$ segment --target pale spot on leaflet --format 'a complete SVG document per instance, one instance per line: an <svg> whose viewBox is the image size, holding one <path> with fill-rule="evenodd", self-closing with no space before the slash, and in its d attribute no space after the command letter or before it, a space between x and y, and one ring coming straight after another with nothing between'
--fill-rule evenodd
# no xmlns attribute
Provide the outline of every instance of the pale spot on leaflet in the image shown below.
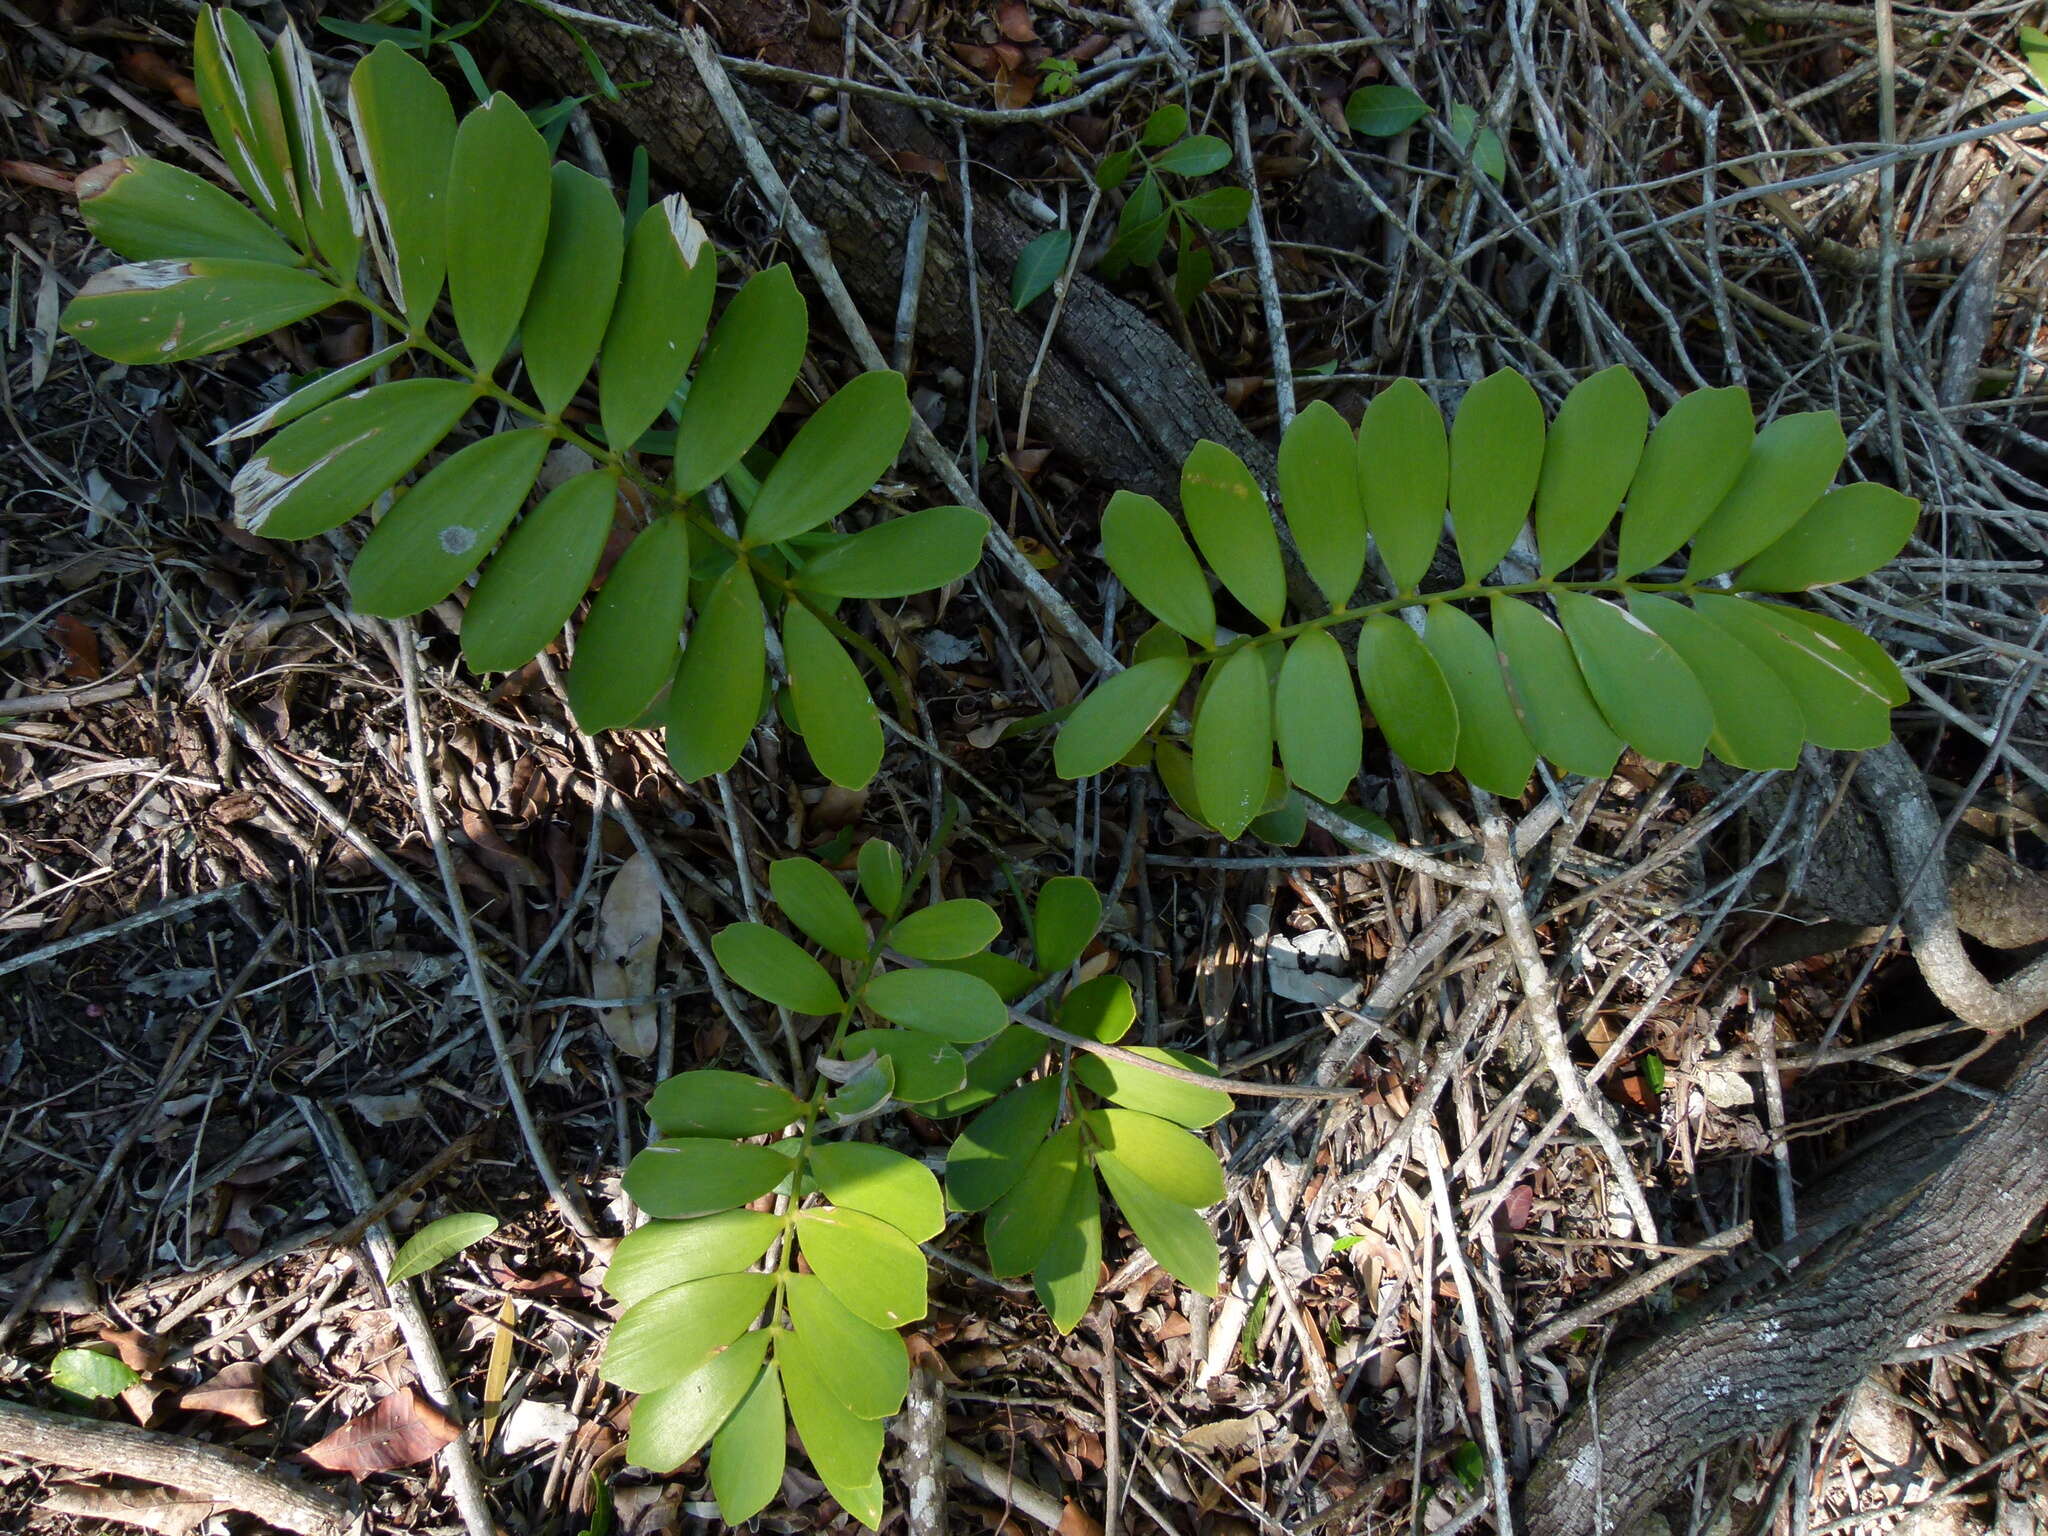
<svg viewBox="0 0 2048 1536"><path fill-rule="evenodd" d="M439 542L443 550L450 555L459 555L465 553L475 545L477 537L475 530L459 525L453 525L442 530L439 536Z"/></svg>

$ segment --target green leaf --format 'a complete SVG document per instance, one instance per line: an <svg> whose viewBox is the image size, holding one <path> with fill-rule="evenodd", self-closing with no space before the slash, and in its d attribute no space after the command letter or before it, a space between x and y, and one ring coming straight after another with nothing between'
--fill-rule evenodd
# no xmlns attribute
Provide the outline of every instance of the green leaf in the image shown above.
<svg viewBox="0 0 2048 1536"><path fill-rule="evenodd" d="M1075 876L1057 876L1046 881L1038 890L1032 917L1033 959L1038 968L1047 974L1065 970L1077 963L1102 923L1102 900L1091 881Z"/></svg>
<svg viewBox="0 0 2048 1536"><path fill-rule="evenodd" d="M1344 119L1353 130L1370 137L1383 138L1393 137L1410 128L1429 112L1426 102L1414 92L1401 86L1380 84L1366 86L1354 91L1346 101Z"/></svg>
<svg viewBox="0 0 2048 1536"><path fill-rule="evenodd" d="M221 351L303 319L340 301L344 295L312 272L265 262L194 256L187 259L147 261L103 270L90 277L62 315L61 329L102 358L133 365L174 363Z"/></svg>
<svg viewBox="0 0 2048 1536"><path fill-rule="evenodd" d="M1497 183L1504 183L1507 166L1505 146L1495 128L1483 124L1474 108L1464 103L1456 103L1450 110L1448 125L1456 142L1468 152L1476 169Z"/></svg>
<svg viewBox="0 0 2048 1536"><path fill-rule="evenodd" d="M1045 1140L1032 1155L1021 1178L989 1210L982 1229L991 1272L1002 1278L1030 1273L1037 1266L1070 1199L1073 1182L1082 1175L1080 1124L1068 1123Z"/></svg>
<svg viewBox="0 0 2048 1536"><path fill-rule="evenodd" d="M1651 432L1630 489L1621 521L1616 577L1623 580L1663 561L1697 532L1741 475L1755 436L1748 393L1739 387L1696 391L1679 399Z"/></svg>
<svg viewBox="0 0 2048 1536"><path fill-rule="evenodd" d="M765 1079L733 1071L708 1069L689 1071L669 1077L658 1085L649 1103L648 1114L663 1137L719 1137L742 1138L777 1132L802 1116L805 1107L786 1088Z"/></svg>
<svg viewBox="0 0 2048 1536"><path fill-rule="evenodd" d="M1229 1094L1221 1088L1207 1088L1164 1076L1133 1063L1091 1054L1076 1054L1073 1063L1073 1075L1088 1089L1125 1107L1161 1117L1193 1129L1205 1128L1230 1112L1233 1106ZM1139 1046L1129 1048L1134 1055L1207 1075L1216 1072L1212 1064L1190 1054L1166 1048Z"/></svg>
<svg viewBox="0 0 2048 1536"><path fill-rule="evenodd" d="M356 188L331 125L310 58L294 26L287 20L273 52L273 69L284 117L298 206L313 245L338 275L353 280L360 265L363 221Z"/></svg>
<svg viewBox="0 0 2048 1536"><path fill-rule="evenodd" d="M1191 743L1196 793L1207 821L1227 838L1237 838L1264 807L1273 755L1272 682L1264 655L1258 646L1243 646L1211 671L1196 712Z"/></svg>
<svg viewBox="0 0 2048 1536"><path fill-rule="evenodd" d="M1190 248L1189 227L1183 223L1180 256L1174 274L1173 291L1176 304L1184 312L1190 312L1215 275L1214 263L1208 249L1200 247Z"/></svg>
<svg viewBox="0 0 2048 1536"><path fill-rule="evenodd" d="M609 573L578 633L575 662L567 678L567 696L579 727L588 734L633 725L676 674L678 639L688 596L689 540L686 520L678 513L661 516L641 531Z"/></svg>
<svg viewBox="0 0 2048 1536"><path fill-rule="evenodd" d="M1011 1024L981 1047L967 1066L965 1086L926 1106L926 1114L938 1118L949 1118L985 1106L1039 1064L1047 1056L1047 1039L1027 1026Z"/></svg>
<svg viewBox="0 0 2048 1536"><path fill-rule="evenodd" d="M746 922L729 925L713 936L712 947L721 967L736 984L761 999L803 1013L821 1016L837 1014L846 1004L839 987L821 964L788 938L763 924Z"/></svg>
<svg viewBox="0 0 2048 1536"><path fill-rule="evenodd" d="M891 927L889 939L892 946L905 955L928 961L958 959L984 950L1001 932L1001 920L990 906L975 899L944 901L909 914Z"/></svg>
<svg viewBox="0 0 2048 1536"><path fill-rule="evenodd" d="M1578 593L1557 593L1554 598L1561 623L1595 700L1618 735L1646 758L1697 766L1713 726L1713 711L1703 690L1685 663L1653 630L1616 605Z"/></svg>
<svg viewBox="0 0 2048 1536"><path fill-rule="evenodd" d="M1138 1241L1167 1272L1200 1295L1215 1296L1219 1287L1219 1261L1215 1241L1206 1220L1195 1210L1159 1192L1113 1153L1105 1151L1096 1153L1095 1166Z"/></svg>
<svg viewBox="0 0 2048 1536"><path fill-rule="evenodd" d="M1186 199L1179 204L1179 211L1208 229L1225 232L1240 228L1248 219L1251 207L1251 193L1246 188L1226 186L1212 189Z"/></svg>
<svg viewBox="0 0 2048 1536"><path fill-rule="evenodd" d="M680 777L689 782L731 769L741 754L762 711L766 658L766 623L749 564L737 559L712 586L695 616L664 710L668 758Z"/></svg>
<svg viewBox="0 0 2048 1536"><path fill-rule="evenodd" d="M716 257L709 238L680 193L656 203L633 227L627 241L620 287L603 341L599 382L600 417L607 442L617 451L628 451L668 405L687 372L704 334L716 288Z"/></svg>
<svg viewBox="0 0 2048 1536"><path fill-rule="evenodd" d="M658 1472L671 1472L697 1454L742 1403L759 1376L772 1334L758 1329L741 1336L673 1384L642 1395L633 1406L626 1456L633 1464Z"/></svg>
<svg viewBox="0 0 2048 1536"><path fill-rule="evenodd" d="M1070 1032L1107 1044L1114 1044L1121 1040L1135 1021L1136 1003L1129 983L1113 972L1093 977L1069 990L1061 1000L1057 1013L1058 1026Z"/></svg>
<svg viewBox="0 0 2048 1536"><path fill-rule="evenodd" d="M1739 570L1735 582L1742 589L1778 592L1792 592L1859 579L1896 557L1908 540L1919 517L1920 503L1890 488L1868 481L1837 489L1822 497L1793 527Z"/></svg>
<svg viewBox="0 0 2048 1536"><path fill-rule="evenodd" d="M846 1409L861 1419L884 1420L901 1408L908 1389L908 1353L902 1336L894 1330L875 1326L851 1312L816 1275L793 1273L786 1277L785 1297L791 1320L825 1389Z"/></svg>
<svg viewBox="0 0 2048 1536"><path fill-rule="evenodd" d="M551 201L544 248L520 326L522 355L537 398L547 414L558 417L582 386L598 354L619 288L624 249L624 226L613 192L604 182L577 167L558 162L551 172Z"/></svg>
<svg viewBox="0 0 2048 1536"><path fill-rule="evenodd" d="M232 10L207 8L193 36L194 79L208 130L238 185L268 220L296 246L305 243L305 225L299 215L288 132L271 61L252 26Z"/></svg>
<svg viewBox="0 0 2048 1536"><path fill-rule="evenodd" d="M1871 636L1852 626L1809 609L1775 603L1759 603L1759 607L1771 624L1792 633L1808 630L1859 670L1869 687L1889 705L1901 705L1912 695L1895 662Z"/></svg>
<svg viewBox="0 0 2048 1536"><path fill-rule="evenodd" d="M1012 275L1010 295L1013 311L1021 312L1052 287L1065 267L1072 250L1073 238L1071 231L1056 228L1037 236L1020 253Z"/></svg>
<svg viewBox="0 0 2048 1536"><path fill-rule="evenodd" d="M895 1081L894 1096L906 1104L924 1104L961 1090L967 1079L967 1068L959 1051L944 1041L920 1031L897 1029L854 1030L840 1044L840 1057L853 1062L872 1050L893 1064Z"/></svg>
<svg viewBox="0 0 2048 1536"><path fill-rule="evenodd" d="M1196 135L1179 140L1153 159L1152 166L1156 171L1188 176L1212 174L1230 164L1232 156L1230 145L1223 139L1210 135Z"/></svg>
<svg viewBox="0 0 2048 1536"><path fill-rule="evenodd" d="M1181 483L1183 511L1201 554L1232 594L1269 629L1282 624L1286 592L1279 546L1264 494L1241 460L1227 448L1205 439L1196 443L1183 464Z"/></svg>
<svg viewBox="0 0 2048 1536"><path fill-rule="evenodd" d="M834 874L816 861L804 858L786 858L770 863L769 875L772 898L787 918L809 938L842 959L860 960L868 953L869 934L850 895Z"/></svg>
<svg viewBox="0 0 2048 1536"><path fill-rule="evenodd" d="M895 372L873 371L854 378L831 397L805 423L764 480L745 522L749 546L773 543L807 531L837 516L867 492L893 465L909 429L910 413L904 378Z"/></svg>
<svg viewBox="0 0 2048 1536"><path fill-rule="evenodd" d="M947 968L892 970L871 979L862 997L869 1008L890 1022L956 1043L970 1043L990 1038L1004 1027L1009 1013L1000 996L980 978Z"/></svg>
<svg viewBox="0 0 2048 1536"><path fill-rule="evenodd" d="M318 373L279 400L213 438L211 447L274 431L299 419L310 412L356 390L366 379L397 362L410 348L410 343L400 340L344 366Z"/></svg>
<svg viewBox="0 0 2048 1536"><path fill-rule="evenodd" d="M881 838L871 838L863 843L857 854L857 869L863 895L871 907L885 917L893 916L900 906L903 894L904 870L901 854L893 844Z"/></svg>
<svg viewBox="0 0 2048 1536"><path fill-rule="evenodd" d="M1891 739L1890 701L1857 657L1839 642L1782 615L1787 611L1776 606L1718 594L1694 593L1694 610L1752 650L1779 678L1797 702L1805 723L1806 740L1836 750L1864 750L1882 746Z"/></svg>
<svg viewBox="0 0 2048 1536"><path fill-rule="evenodd" d="M1448 1465L1469 1492L1477 1493L1484 1487L1486 1479L1486 1464L1483 1451L1476 1443L1467 1441L1452 1451L1448 1459Z"/></svg>
<svg viewBox="0 0 2048 1536"><path fill-rule="evenodd" d="M1460 733L1458 707L1443 671L1420 637L1404 622L1386 613L1368 619L1360 632L1357 650L1358 673L1364 696L1380 730L1396 753L1418 772L1428 774L1449 770L1455 759Z"/></svg>
<svg viewBox="0 0 2048 1536"><path fill-rule="evenodd" d="M834 597L893 598L929 591L964 577L978 564L989 522L983 514L964 507L940 506L894 517L845 538L813 557L794 578L799 589Z"/></svg>
<svg viewBox="0 0 2048 1536"><path fill-rule="evenodd" d="M1586 554L1610 523L1640 465L1649 421L1649 405L1641 384L1629 369L1617 365L1593 374L1572 389L1551 423L1537 492L1534 518L1543 577L1552 578Z"/></svg>
<svg viewBox="0 0 2048 1536"><path fill-rule="evenodd" d="M477 671L507 671L522 667L560 634L592 580L613 526L619 484L614 472L596 469L557 485L516 527L487 565L464 611L460 636L464 658Z"/></svg>
<svg viewBox="0 0 2048 1536"><path fill-rule="evenodd" d="M1546 452L1542 403L1525 377L1511 369L1501 369L1468 389L1455 416L1450 436L1449 500L1453 529L1467 584L1476 584L1495 568L1513 544L1528 517Z"/></svg>
<svg viewBox="0 0 2048 1536"><path fill-rule="evenodd" d="M789 1414L816 1473L830 1494L851 1514L870 1529L878 1529L882 1519L882 1489L878 1466L885 1437L881 1421L860 1418L839 1402L826 1385L823 1370L803 1338L788 1333L777 1340L777 1361Z"/></svg>
<svg viewBox="0 0 2048 1536"><path fill-rule="evenodd" d="M1118 490L1103 513L1101 529L1104 557L1130 594L1152 614L1195 643L1206 647L1214 643L1216 613L1202 567L1169 513L1152 497Z"/></svg>
<svg viewBox="0 0 2048 1536"><path fill-rule="evenodd" d="M879 712L851 657L825 625L799 602L791 601L783 610L782 639L794 721L820 771L834 783L851 790L866 787L878 769L884 749Z"/></svg>
<svg viewBox="0 0 2048 1536"><path fill-rule="evenodd" d="M946 1192L954 1208L968 1211L985 1210L1013 1188L1046 1138L1061 1100L1058 1077L1039 1078L994 1100L973 1119L957 1137L947 1156Z"/></svg>
<svg viewBox="0 0 2048 1536"><path fill-rule="evenodd" d="M844 1085L825 1099L823 1107L829 1119L850 1125L875 1113L894 1095L894 1059L879 1056L857 1069Z"/></svg>
<svg viewBox="0 0 2048 1536"><path fill-rule="evenodd" d="M300 539L326 532L363 510L444 438L475 398L471 386L454 380L414 379L377 386L319 409L278 434L233 477L234 519L245 530L272 539Z"/></svg>
<svg viewBox="0 0 2048 1536"><path fill-rule="evenodd" d="M390 43L381 43L353 70L349 90L349 115L366 176L369 198L371 245L393 301L416 332L424 328L439 298L447 256L445 220L450 170L458 126L446 91L418 59Z"/></svg>
<svg viewBox="0 0 2048 1536"><path fill-rule="evenodd" d="M1171 705L1187 681L1192 666L1186 658L1162 657L1142 662L1102 681L1077 707L1062 726L1054 747L1054 767L1062 778L1079 779L1103 772L1130 752Z"/></svg>
<svg viewBox="0 0 2048 1536"><path fill-rule="evenodd" d="M1565 633L1528 603L1513 597L1495 596L1490 600L1495 642L1505 662L1512 700L1519 720L1540 753L1568 772L1604 780L1612 771L1624 744L1613 732L1590 691Z"/></svg>
<svg viewBox="0 0 2048 1536"><path fill-rule="evenodd" d="M385 1277L386 1285L392 1285L428 1272L469 1247L493 1234L499 1227L498 1218L486 1213L458 1213L432 1222L411 1235L395 1255L391 1270Z"/></svg>
<svg viewBox="0 0 2048 1536"><path fill-rule="evenodd" d="M1066 1204L1056 1219L1033 1275L1034 1286L1055 1327L1064 1334L1079 1324L1095 1294L1101 1263L1101 1218L1095 1178L1090 1168L1084 1166L1071 1183Z"/></svg>
<svg viewBox="0 0 2048 1536"><path fill-rule="evenodd" d="M1289 647L1279 675L1274 698L1274 718L1281 760L1291 781L1324 802L1341 799L1359 772L1363 744L1362 720L1348 662L1338 642L1324 629L1305 629Z"/></svg>
<svg viewBox="0 0 2048 1536"><path fill-rule="evenodd" d="M1667 598L1635 593L1629 597L1630 612L1657 633L1690 669L1708 698L1714 725L1706 743L1715 756L1731 766L1751 770L1788 769L1797 765L1805 729L1803 713L1789 690L1755 651L1696 612Z"/></svg>
<svg viewBox="0 0 2048 1536"><path fill-rule="evenodd" d="M52 1385L62 1392L94 1401L114 1397L141 1381L140 1375L116 1356L91 1347L75 1347L60 1351L51 1361L50 1374Z"/></svg>
<svg viewBox="0 0 2048 1536"><path fill-rule="evenodd" d="M1114 1153L1120 1161L1168 1199L1195 1208L1205 1208L1224 1199L1223 1170L1214 1152L1204 1142L1177 1125L1157 1116L1119 1108L1088 1111L1083 1120L1099 1148Z"/></svg>
<svg viewBox="0 0 2048 1536"><path fill-rule="evenodd" d="M1148 117L1140 133L1139 144L1145 148L1158 148L1172 143L1188 133L1189 121L1185 109L1178 105L1169 103L1154 110Z"/></svg>
<svg viewBox="0 0 2048 1536"><path fill-rule="evenodd" d="M1799 521L1832 484L1846 453L1846 443L1839 419L1833 412L1817 411L1781 417L1759 432L1738 479L1695 536L1687 573L1694 579L1725 572L1762 551Z"/></svg>
<svg viewBox="0 0 2048 1536"><path fill-rule="evenodd" d="M649 1215L677 1220L729 1211L769 1192L789 1176L789 1160L766 1147L739 1145L728 1141L684 1138L659 1142L634 1156L623 1179L625 1192Z"/></svg>
<svg viewBox="0 0 2048 1536"><path fill-rule="evenodd" d="M548 220L539 212L549 207L551 189L548 148L517 104L502 92L464 118L456 133L449 174L446 237L448 288L456 325L469 359L481 373L489 373L504 354L524 310L546 244Z"/></svg>
<svg viewBox="0 0 2048 1536"><path fill-rule="evenodd" d="M730 1210L693 1220L649 1222L628 1232L618 1243L602 1281L605 1291L626 1307L668 1288L712 1275L742 1272L760 1260L785 1226L782 1216L747 1210Z"/></svg>
<svg viewBox="0 0 2048 1536"><path fill-rule="evenodd" d="M785 401L801 367L808 335L807 307L786 264L777 264L751 277L727 305L708 342L679 417L674 448L673 484L680 494L693 495L732 469L762 436Z"/></svg>
<svg viewBox="0 0 2048 1536"><path fill-rule="evenodd" d="M926 1263L917 1245L891 1224L856 1210L812 1208L798 1213L794 1223L799 1248L811 1269L849 1311L878 1328L893 1329L921 1319L926 1313Z"/></svg>
<svg viewBox="0 0 2048 1536"><path fill-rule="evenodd" d="M1093 180L1098 189L1106 192L1116 190L1127 179L1133 164L1134 154L1129 148L1108 154L1098 163Z"/></svg>
<svg viewBox="0 0 2048 1536"><path fill-rule="evenodd" d="M1456 706L1457 733L1455 768L1471 782L1502 796L1517 797L1525 790L1537 753L1514 711L1491 636L1472 618L1447 603L1430 604L1422 641L1437 664Z"/></svg>
<svg viewBox="0 0 2048 1536"><path fill-rule="evenodd" d="M1359 428L1357 450L1358 473L1367 524L1385 565L1400 591L1412 591L1425 575L1441 537L1449 481L1449 449L1440 412L1416 381L1403 378L1381 392L1369 406Z"/></svg>
<svg viewBox="0 0 2048 1536"><path fill-rule="evenodd" d="M920 1162L888 1148L872 1144L841 1141L812 1146L808 1168L821 1189L836 1205L869 1214L895 1227L914 1242L935 1238L945 1227L944 1200L936 1179Z"/></svg>
<svg viewBox="0 0 2048 1536"><path fill-rule="evenodd" d="M763 1510L779 1494L786 1462L786 1435L783 1398L777 1368L771 1363L763 1365L740 1403L713 1436L709 1470L714 1495L723 1521L730 1526L741 1526Z"/></svg>
<svg viewBox="0 0 2048 1536"><path fill-rule="evenodd" d="M2048 92L2048 35L2035 27L2023 25L2018 29L2017 40L2020 53L2038 88Z"/></svg>
<svg viewBox="0 0 2048 1536"><path fill-rule="evenodd" d="M1314 400L1299 413L1283 435L1278 457L1278 477L1286 520L1305 567L1335 611L1343 607L1356 590L1366 557L1367 533L1359 485L1356 446L1352 429L1328 402Z"/></svg>
<svg viewBox="0 0 2048 1536"><path fill-rule="evenodd" d="M713 1352L733 1343L759 1315L775 1288L777 1276L763 1273L730 1273L704 1277L667 1288L628 1307L611 1332L604 1347L599 1374L604 1380L628 1390L646 1392L669 1386L699 1368Z"/></svg>
<svg viewBox="0 0 2048 1536"><path fill-rule="evenodd" d="M352 604L359 613L396 619L419 612L453 593L500 540L535 481L551 437L542 430L504 432L477 441L445 459L402 496L372 530L349 571Z"/></svg>
<svg viewBox="0 0 2048 1536"><path fill-rule="evenodd" d="M77 176L75 196L86 227L101 244L130 261L207 257L287 265L297 263L298 255L277 232L242 203L206 179L165 162L142 157L124 157L101 162Z"/></svg>

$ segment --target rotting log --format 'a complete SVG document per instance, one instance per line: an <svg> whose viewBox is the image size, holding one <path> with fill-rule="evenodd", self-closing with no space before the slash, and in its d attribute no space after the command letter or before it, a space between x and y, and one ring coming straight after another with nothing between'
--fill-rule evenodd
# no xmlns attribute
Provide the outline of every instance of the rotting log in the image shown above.
<svg viewBox="0 0 2048 1536"><path fill-rule="evenodd" d="M1078 273L1033 394L1032 433L1057 450L1071 472L1147 493L1176 499L1180 461L1204 437L1228 446L1270 485L1273 458L1223 403L1215 384L1160 326L1087 275ZM614 79L646 83L614 100L592 95L587 108L645 147L659 176L714 213L750 182L740 156L690 66L672 22L641 0L585 0L579 9L634 30L579 22L579 31ZM809 217L825 232L841 274L872 325L884 327L898 310L905 242L919 199L889 170L741 83L741 96L759 136ZM974 199L973 234L982 269L978 285L986 362L997 383L999 409L1014 410L1037 356L1043 321L1016 316L1007 303L1011 272L1034 231L993 196ZM956 186L945 191L952 211L931 220L918 313L919 354L969 371L973 363L968 280ZM574 36L561 24L530 8L505 5L496 11L489 26L515 56L568 92L587 94L591 76Z"/></svg>

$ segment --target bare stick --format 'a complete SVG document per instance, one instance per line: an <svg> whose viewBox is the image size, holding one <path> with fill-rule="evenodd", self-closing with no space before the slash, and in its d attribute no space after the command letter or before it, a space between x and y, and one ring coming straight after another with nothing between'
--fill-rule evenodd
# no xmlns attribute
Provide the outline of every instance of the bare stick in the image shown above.
<svg viewBox="0 0 2048 1536"><path fill-rule="evenodd" d="M1498 1536L1512 1536L1513 1529L1506 1457L1502 1448L1492 1378L1474 1283L1463 1256L1462 1241L1444 1177L1442 1149L1434 1133L1424 1137L1423 1160L1429 1173L1431 1200L1442 1233L1445 1260L1453 1275L1468 1358L1476 1375L1480 1422Z"/></svg>
<svg viewBox="0 0 2048 1536"><path fill-rule="evenodd" d="M42 964L68 953L162 922L174 921L211 904L237 897L248 888L245 883L238 882L233 885L172 900L87 931L71 935L23 954L0 962L0 978Z"/></svg>
<svg viewBox="0 0 2048 1536"><path fill-rule="evenodd" d="M1525 1359L1540 1352L1577 1331L1653 1293L1710 1259L1724 1256L1748 1242L1754 1233L1754 1224L1748 1222L1703 1240L1699 1245L1627 1279L1595 1299L1555 1317L1518 1344L1516 1352Z"/></svg>

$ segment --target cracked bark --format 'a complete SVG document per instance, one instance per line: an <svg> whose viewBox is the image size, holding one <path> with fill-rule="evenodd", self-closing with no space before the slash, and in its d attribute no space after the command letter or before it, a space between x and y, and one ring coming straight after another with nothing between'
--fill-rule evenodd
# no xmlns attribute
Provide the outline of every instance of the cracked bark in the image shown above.
<svg viewBox="0 0 2048 1536"><path fill-rule="evenodd" d="M1034 396L1033 432L1060 452L1069 470L1176 501L1180 461L1205 436L1232 448L1270 487L1272 456L1224 406L1212 381L1158 325L1085 274L1078 274ZM652 166L699 205L717 211L750 179L673 33L674 24L640 0L584 0L584 10L654 32L638 35L585 25L582 33L615 79L648 82L615 102L593 97L588 108L646 146ZM904 239L918 200L893 174L742 84L739 89L760 138L812 220L825 232L840 272L879 335L897 311ZM1004 402L1014 404L1030 371L1042 323L1014 316L1005 300L1016 258L1038 231L1027 227L994 198L980 197L974 215L987 361ZM917 326L920 354L968 369L972 362L967 296L967 261L958 221L957 189L945 190L952 217L932 219ZM506 6L495 14L490 29L523 61L569 92L587 92L590 78L574 39L564 27L524 7Z"/></svg>

